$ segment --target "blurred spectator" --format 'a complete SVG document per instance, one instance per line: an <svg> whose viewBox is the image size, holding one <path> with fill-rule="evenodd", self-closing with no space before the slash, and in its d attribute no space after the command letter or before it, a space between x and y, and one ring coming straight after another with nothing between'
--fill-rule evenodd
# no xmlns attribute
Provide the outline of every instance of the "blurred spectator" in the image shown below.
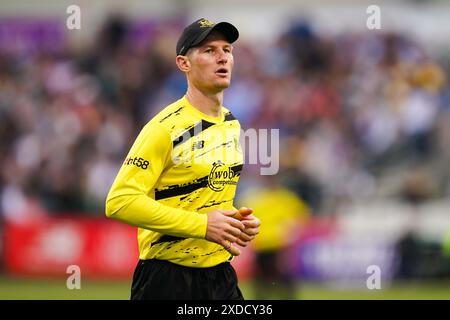
<svg viewBox="0 0 450 320"><path fill-rule="evenodd" d="M235 50L237 64L233 88L225 103L241 121L243 128L280 128L281 144L287 146L280 155L283 184L300 196L311 209L311 214L333 214L340 203L380 196L412 199L420 196L423 201L450 196L449 148L450 132L448 128L450 87L446 78L450 74L447 53L440 53L440 60L428 55L421 44L405 36L394 33L344 34L333 37L320 36L305 20L291 26L262 51L243 42ZM0 43L0 198L17 200L3 200L1 216L8 219L17 212L12 203L31 203L45 211L55 213L69 211L102 215L105 186L122 162L128 147L140 129L161 107L186 90L183 80L173 67L175 35L179 32L180 21L132 21L118 15L108 19L89 47L79 52L67 48L63 29L58 31L54 23L43 23L41 35L25 36L30 45L23 51L16 47L8 48L8 43ZM423 167L429 177L439 178L429 191L411 176L401 193L391 185L402 185L404 177L414 171L415 166ZM21 22L12 22L15 29Z"/></svg>
<svg viewBox="0 0 450 320"><path fill-rule="evenodd" d="M414 278L420 276L420 265L421 243L417 236L416 231L412 228L407 230L399 239L396 245L396 250L398 254L398 264L396 277L402 280L409 280Z"/></svg>
<svg viewBox="0 0 450 320"><path fill-rule="evenodd" d="M401 199L411 204L415 205L419 205L432 198L433 196L433 190L432 179L427 173L422 170L421 169L411 170L411 171L404 181L401 191Z"/></svg>
<svg viewBox="0 0 450 320"><path fill-rule="evenodd" d="M298 287L296 276L289 264L288 250L290 246L296 243L300 236L300 228L309 217L309 210L305 203L293 193L279 184L278 179L274 176L261 176L256 187L246 191L238 200L240 205L252 208L261 221L260 232L251 245L256 255L255 259L254 290L256 299L297 299L296 291Z"/></svg>
<svg viewBox="0 0 450 320"><path fill-rule="evenodd" d="M448 259L450 259L450 228L445 234L443 242L443 252L444 256Z"/></svg>

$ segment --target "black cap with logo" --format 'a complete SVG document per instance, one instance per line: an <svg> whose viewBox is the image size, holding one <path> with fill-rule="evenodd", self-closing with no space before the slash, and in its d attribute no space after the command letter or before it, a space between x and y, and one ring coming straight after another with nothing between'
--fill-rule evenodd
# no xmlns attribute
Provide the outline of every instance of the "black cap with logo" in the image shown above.
<svg viewBox="0 0 450 320"><path fill-rule="evenodd" d="M184 29L177 43L176 50L176 55L185 55L188 50L193 47L199 44L214 30L215 30L223 34L227 39L231 43L235 42L239 37L239 33L236 27L231 24L227 22L214 23L207 19L201 18L188 26Z"/></svg>

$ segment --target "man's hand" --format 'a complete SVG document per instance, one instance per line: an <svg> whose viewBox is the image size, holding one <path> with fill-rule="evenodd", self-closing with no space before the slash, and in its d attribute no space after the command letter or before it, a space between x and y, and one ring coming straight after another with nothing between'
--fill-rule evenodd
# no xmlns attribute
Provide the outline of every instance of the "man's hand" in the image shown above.
<svg viewBox="0 0 450 320"><path fill-rule="evenodd" d="M238 238L236 242L239 246L245 247L252 241L259 232L259 227L261 223L259 219L252 214L253 210L245 207L241 207L236 213L233 218L240 220L243 224L245 228L241 233Z"/></svg>
<svg viewBox="0 0 450 320"><path fill-rule="evenodd" d="M215 210L207 213L208 219L207 229L205 239L216 243L223 246L228 252L234 256L238 256L240 254L240 250L232 245L232 243L239 242L242 232L245 228L244 223L232 217L232 216L236 214L236 210Z"/></svg>

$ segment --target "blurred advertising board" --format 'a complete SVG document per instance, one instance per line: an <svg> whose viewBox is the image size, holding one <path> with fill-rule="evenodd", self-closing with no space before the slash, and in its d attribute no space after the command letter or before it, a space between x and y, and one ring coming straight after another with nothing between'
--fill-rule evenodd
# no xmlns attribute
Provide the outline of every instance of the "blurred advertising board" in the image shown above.
<svg viewBox="0 0 450 320"><path fill-rule="evenodd" d="M29 223L8 223L4 225L3 261L7 272L16 275L55 276L66 276L67 266L76 265L80 267L83 276L102 277L117 277L130 279L138 260L138 252L136 236L136 228L111 220L100 218L82 218L68 217L66 218L45 218L41 220L34 220ZM242 254L234 259L232 263L236 269L241 280L251 277L251 273L254 254L250 247L241 249Z"/></svg>
<svg viewBox="0 0 450 320"><path fill-rule="evenodd" d="M3 251L5 268L8 273L19 275L35 275L56 276L65 275L68 266L73 265L79 266L84 276L105 277L131 277L138 259L138 251L136 239L136 228L117 222L99 218L75 218L47 218L23 224L7 223L4 227L4 247Z"/></svg>
<svg viewBox="0 0 450 320"><path fill-rule="evenodd" d="M35 220L28 223L5 223L4 228L3 259L6 271L11 274L20 275L53 276L65 276L67 268L71 265L79 266L83 276L102 277L121 277L131 279L135 267L138 260L138 251L136 237L136 228L105 218L54 217ZM382 238L365 238L353 237L338 228L335 220L326 218L314 218L299 231L299 238L284 252L283 264L294 276L303 279L325 281L349 281L367 278L367 268L372 265L376 265L382 270L384 279L392 278L395 267L395 251L393 242L384 242ZM250 279L255 271L255 251L250 247L241 248L241 254L232 261L240 280Z"/></svg>
<svg viewBox="0 0 450 320"><path fill-rule="evenodd" d="M393 278L395 270L395 248L393 243L384 243L379 241L341 237L333 239L318 239L306 242L297 248L298 251L297 256L298 274L301 278L305 278L310 280L331 281L358 281L367 278L374 266L381 271L384 280L389 280Z"/></svg>
<svg viewBox="0 0 450 320"><path fill-rule="evenodd" d="M314 281L335 282L355 282L360 283L370 275L370 271L375 267L381 271L384 280L390 280L394 276L396 264L396 257L395 242L380 235L376 236L356 234L343 229L339 219L313 219L304 230L303 234L295 247L290 250L291 263L297 277Z"/></svg>
<svg viewBox="0 0 450 320"><path fill-rule="evenodd" d="M45 19L25 17L2 17L0 20L0 51L13 53L24 52L28 53L43 50L47 52L53 52L61 50L66 44L64 30L64 25L61 21L53 19Z"/></svg>

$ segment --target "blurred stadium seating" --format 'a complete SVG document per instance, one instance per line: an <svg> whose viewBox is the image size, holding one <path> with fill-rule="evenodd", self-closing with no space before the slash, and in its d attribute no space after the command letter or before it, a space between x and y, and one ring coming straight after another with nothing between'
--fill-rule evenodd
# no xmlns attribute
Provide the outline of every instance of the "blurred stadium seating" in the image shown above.
<svg viewBox="0 0 450 320"><path fill-rule="evenodd" d="M237 1L219 5L206 1L129 1L126 8L117 1L81 2L82 30L68 30L65 25L67 1L33 4L0 2L0 236L1 269L5 275L65 276L65 264L80 264L91 277L130 277L137 256L133 230L104 219L104 200L117 171L140 129L161 108L186 92L185 80L174 64L176 38L185 23L203 15L214 20L230 19L241 29L242 37L235 47L235 68L232 85L225 93L225 104L241 122L243 128L280 128L280 181L308 205L311 215L309 222L298 231L300 236L289 255L299 281L338 283L365 289L368 265L380 265L384 281L450 279L450 117L450 52L448 46L450 7L445 1L401 1L394 5L381 1L382 30L366 30L366 8L371 2L356 4L331 1L277 1L277 10L267 1L260 5L248 0L239 11ZM89 241L104 241L123 236L123 241L112 242L109 252L131 253L125 258L114 256L103 269L90 260L106 259L95 255ZM258 165L248 165L241 178L237 199L247 191L258 187ZM251 248L234 262L243 281L251 280L254 267Z"/></svg>

